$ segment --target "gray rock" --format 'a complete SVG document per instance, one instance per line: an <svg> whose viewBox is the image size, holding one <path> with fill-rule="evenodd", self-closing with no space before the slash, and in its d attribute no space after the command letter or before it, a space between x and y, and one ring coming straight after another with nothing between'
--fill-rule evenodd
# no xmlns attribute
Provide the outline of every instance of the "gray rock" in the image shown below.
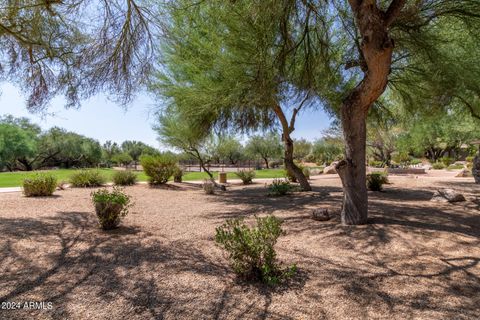
<svg viewBox="0 0 480 320"><path fill-rule="evenodd" d="M322 208L324 209L314 209L312 212L312 219L319 221L326 221L330 219L331 218L329 214L328 209Z"/></svg>
<svg viewBox="0 0 480 320"><path fill-rule="evenodd" d="M431 200L433 201L444 202L450 202L450 203L466 201L465 197L461 194L456 192L452 189L438 189L433 196Z"/></svg>
<svg viewBox="0 0 480 320"><path fill-rule="evenodd" d="M471 171L465 168L461 170L455 177L471 177L472 175Z"/></svg>
<svg viewBox="0 0 480 320"><path fill-rule="evenodd" d="M326 174L336 174L337 172L336 168L335 168L338 162L336 161L333 162L328 166L324 168L323 173Z"/></svg>

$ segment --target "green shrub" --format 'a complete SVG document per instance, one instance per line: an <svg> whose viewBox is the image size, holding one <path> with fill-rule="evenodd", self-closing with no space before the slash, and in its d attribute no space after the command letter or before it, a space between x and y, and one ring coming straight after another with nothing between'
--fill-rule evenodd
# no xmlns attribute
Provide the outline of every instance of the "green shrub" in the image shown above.
<svg viewBox="0 0 480 320"><path fill-rule="evenodd" d="M379 168L383 167L383 162L381 161L374 160L370 160L369 162L369 166L372 167Z"/></svg>
<svg viewBox="0 0 480 320"><path fill-rule="evenodd" d="M122 218L126 216L131 205L130 196L124 193L120 188L114 187L111 192L107 189L103 189L93 192L92 193L92 201L95 207L96 214L102 229L107 230L117 228Z"/></svg>
<svg viewBox="0 0 480 320"><path fill-rule="evenodd" d="M169 154L162 154L154 156L148 155L140 157L140 162L146 175L149 177L149 183L153 185L165 184L168 180L173 174L177 166L175 157Z"/></svg>
<svg viewBox="0 0 480 320"><path fill-rule="evenodd" d="M202 185L203 189L205 193L210 195L215 193L215 186L214 182L209 179L204 179L204 181Z"/></svg>
<svg viewBox="0 0 480 320"><path fill-rule="evenodd" d="M174 182L179 183L183 182L182 181L182 177L184 173L182 169L178 166L176 166L173 173L174 181Z"/></svg>
<svg viewBox="0 0 480 320"><path fill-rule="evenodd" d="M115 171L112 178L115 185L124 186L134 185L137 181L137 175L133 172L129 170L124 170L126 171L121 170L123 171Z"/></svg>
<svg viewBox="0 0 480 320"><path fill-rule="evenodd" d="M436 162L432 164L432 168L436 170L444 169L445 168L445 164L441 162Z"/></svg>
<svg viewBox="0 0 480 320"><path fill-rule="evenodd" d="M304 167L302 170L302 171L304 175L307 179L310 179L311 172L309 167Z"/></svg>
<svg viewBox="0 0 480 320"><path fill-rule="evenodd" d="M294 188L287 179L274 179L270 185L268 187L270 196L282 196L287 194L292 191L293 191Z"/></svg>
<svg viewBox="0 0 480 320"><path fill-rule="evenodd" d="M70 176L70 182L73 187L97 187L101 186L106 183L106 177L98 170L81 170L74 173Z"/></svg>
<svg viewBox="0 0 480 320"><path fill-rule="evenodd" d="M441 162L443 163L445 167L447 167L454 163L455 161L455 159L450 157L443 157L442 159L441 157Z"/></svg>
<svg viewBox="0 0 480 320"><path fill-rule="evenodd" d="M417 158L413 158L410 162L411 165L417 165L422 163L422 160Z"/></svg>
<svg viewBox="0 0 480 320"><path fill-rule="evenodd" d="M448 170L463 169L464 167L464 165L462 164L452 164L447 168Z"/></svg>
<svg viewBox="0 0 480 320"><path fill-rule="evenodd" d="M245 170L239 170L234 174L237 176L241 179L244 185L247 185L252 183L253 179L255 176L255 170L249 170L243 169Z"/></svg>
<svg viewBox="0 0 480 320"><path fill-rule="evenodd" d="M378 172L374 172L367 175L367 188L372 191L381 191L383 187L383 184L388 183L388 178L386 174L384 173Z"/></svg>
<svg viewBox="0 0 480 320"><path fill-rule="evenodd" d="M263 218L256 217L256 226L251 228L245 224L242 219L227 220L224 224L216 229L216 234L215 239L216 243L228 252L230 261L234 271L242 278L247 280L260 281L267 284L276 284L292 275L296 270L295 264L283 271L276 262L276 252L274 247L279 236L283 234L281 227L281 221L277 218L273 216L268 216Z"/></svg>
<svg viewBox="0 0 480 320"><path fill-rule="evenodd" d="M466 162L469 163L473 163L474 157L475 156L469 156L465 158Z"/></svg>
<svg viewBox="0 0 480 320"><path fill-rule="evenodd" d="M50 174L37 173L30 177L23 180L23 190L24 194L28 197L45 196L51 196L55 190L57 186L57 179L54 175Z"/></svg>

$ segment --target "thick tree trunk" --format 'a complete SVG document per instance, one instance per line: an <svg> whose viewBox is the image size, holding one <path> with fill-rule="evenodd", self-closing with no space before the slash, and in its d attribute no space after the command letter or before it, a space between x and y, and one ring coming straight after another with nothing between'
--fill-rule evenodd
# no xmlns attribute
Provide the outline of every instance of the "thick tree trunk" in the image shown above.
<svg viewBox="0 0 480 320"><path fill-rule="evenodd" d="M366 166L365 162L366 140L366 118L369 108L385 90L387 84L391 66L394 43L389 34L389 27L400 13L407 0L392 0L387 10L383 11L379 9L375 0L348 0L355 17L355 23L358 28L361 39L359 46L359 60L357 64L362 70L364 74L362 81L353 89L343 102L341 109L341 118L345 141L345 159L339 162L337 167L344 189L344 198L341 216L343 224L363 224L367 222L368 212L368 196L366 188Z"/></svg>
<svg viewBox="0 0 480 320"><path fill-rule="evenodd" d="M343 224L349 225L366 224L368 215L368 197L366 185L366 113L359 109L347 103L343 103L341 114L345 143L345 159L339 162L336 167L338 173L342 181L344 194L341 218Z"/></svg>

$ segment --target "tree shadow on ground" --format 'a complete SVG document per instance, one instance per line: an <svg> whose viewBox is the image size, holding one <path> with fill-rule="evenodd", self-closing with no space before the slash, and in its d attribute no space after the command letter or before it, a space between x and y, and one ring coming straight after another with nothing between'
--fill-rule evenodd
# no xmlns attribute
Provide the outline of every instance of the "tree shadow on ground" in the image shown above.
<svg viewBox="0 0 480 320"><path fill-rule="evenodd" d="M294 192L285 196L269 196L267 188L254 186L245 188L229 190L227 193L211 198L210 201L222 204L225 209L220 212L209 213L207 218L212 219L224 219L234 217L245 217L263 213L272 213L275 211L293 211L299 214L313 206L328 206L335 203L341 196L342 189L338 187L314 187L312 191L306 192Z"/></svg>
<svg viewBox="0 0 480 320"><path fill-rule="evenodd" d="M236 294L248 291L257 298L252 300L249 312L259 318L266 318L272 294L292 290L301 290L307 278L306 272L299 273L290 281L278 287L271 288L237 280L221 255L204 253L204 245L213 246L213 243L196 243L195 238L190 241L170 241L142 231L137 227L121 227L107 232L100 230L92 212L60 212L56 215L39 220L27 218L0 218L0 254L4 258L0 265L2 284L0 291L0 301L38 300L52 302L56 308L48 313L53 319L73 318L69 305L89 305L93 303L97 311L107 304L116 304L120 300L133 308L132 315L142 318L163 319L166 315L172 318L185 317L203 317L214 309L221 309L216 313L226 316L228 312L242 310L244 302L236 302ZM224 287L224 297L217 302L218 293L207 286L208 278ZM22 319L22 309L11 314ZM176 277L186 278L185 282L177 281ZM36 247L37 253L30 252L32 247ZM78 296L79 291L87 294Z"/></svg>

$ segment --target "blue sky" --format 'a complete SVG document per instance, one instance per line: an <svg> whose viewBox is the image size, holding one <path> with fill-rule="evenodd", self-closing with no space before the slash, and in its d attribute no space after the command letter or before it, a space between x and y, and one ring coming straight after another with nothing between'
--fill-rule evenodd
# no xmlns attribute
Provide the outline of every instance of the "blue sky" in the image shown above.
<svg viewBox="0 0 480 320"><path fill-rule="evenodd" d="M60 97L53 100L47 114L43 116L29 113L25 105L25 99L17 88L7 83L3 83L0 87L0 115L11 114L17 117L25 116L46 129L56 126L96 139L102 143L109 139L120 143L125 140L139 140L158 148L164 149L157 140L157 134L151 129L155 119L154 115L155 103L153 98L146 94L140 94L126 110L113 102L109 101L104 95L98 95L84 101L80 109L64 109L64 100ZM322 111L309 111L301 114L297 119L296 129L293 136L297 138L301 137L312 140L321 136L322 131L330 125L330 118Z"/></svg>

